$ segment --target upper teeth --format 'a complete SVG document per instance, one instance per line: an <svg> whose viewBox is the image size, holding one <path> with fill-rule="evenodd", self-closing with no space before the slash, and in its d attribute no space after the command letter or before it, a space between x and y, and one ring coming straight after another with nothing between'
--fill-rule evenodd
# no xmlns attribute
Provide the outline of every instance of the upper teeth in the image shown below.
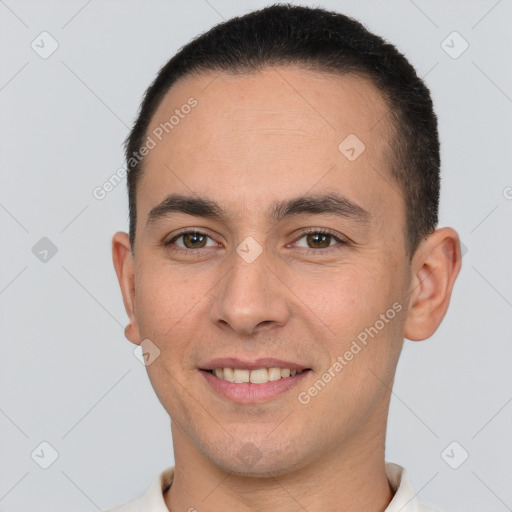
<svg viewBox="0 0 512 512"><path fill-rule="evenodd" d="M248 383L259 384L277 380L287 377L294 376L298 373L300 373L304 370L292 370L283 368L264 368L252 370L244 369L222 368L216 368L218 369L211 370L217 377L230 382L239 383Z"/></svg>

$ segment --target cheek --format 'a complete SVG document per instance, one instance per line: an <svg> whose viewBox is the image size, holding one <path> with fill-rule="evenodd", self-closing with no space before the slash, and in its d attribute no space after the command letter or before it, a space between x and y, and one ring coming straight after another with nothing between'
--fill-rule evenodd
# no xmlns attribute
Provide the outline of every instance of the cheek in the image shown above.
<svg viewBox="0 0 512 512"><path fill-rule="evenodd" d="M174 411L183 414L186 408L182 402L183 389L187 387L187 379L191 373L191 363L187 353L191 337L197 336L197 308L201 307L201 298L204 294L194 288L193 283L178 280L163 266L146 265L145 269L140 274L136 284L136 315L142 340L148 339L157 347L158 355L146 368L152 386L161 403L167 411Z"/></svg>
<svg viewBox="0 0 512 512"><path fill-rule="evenodd" d="M378 271L373 271L362 263L354 264L351 260L350 264L327 267L302 274L298 273L288 277L291 282L290 287L305 306L331 330L331 334L338 334L343 338L344 334L350 333L353 329L377 315L385 302L388 292L386 283L379 281L380 277Z"/></svg>
<svg viewBox="0 0 512 512"><path fill-rule="evenodd" d="M400 302L400 295L396 277L391 274L390 270L375 264L367 265L363 262L322 271L295 278L294 291L303 301L303 311L325 334L324 340L332 362L352 347L354 352L358 351L357 346L352 346L355 340L362 348L353 358L359 360L363 365L368 358L386 360L394 359L394 347L399 343L404 307Z"/></svg>
<svg viewBox="0 0 512 512"><path fill-rule="evenodd" d="M188 317L194 314L194 309L201 306L201 300L206 295L199 280L184 279L176 268L172 269L164 263L160 262L153 264L149 261L142 265L143 269L138 273L135 285L135 297L136 313L142 336L152 339L165 340L170 337L174 337L174 331L179 330L181 324L187 324Z"/></svg>
<svg viewBox="0 0 512 512"><path fill-rule="evenodd" d="M206 345L209 340L206 323L209 297L209 293L214 285L214 276L186 273L175 266L171 267L167 262L160 262L153 264L146 262L136 281L135 292L136 315L142 339L149 339L160 349L160 355L155 362L147 367L149 376L154 378L155 383L161 379L168 380L170 374L183 380L184 375L193 375L195 370L193 346L197 346L197 339Z"/></svg>

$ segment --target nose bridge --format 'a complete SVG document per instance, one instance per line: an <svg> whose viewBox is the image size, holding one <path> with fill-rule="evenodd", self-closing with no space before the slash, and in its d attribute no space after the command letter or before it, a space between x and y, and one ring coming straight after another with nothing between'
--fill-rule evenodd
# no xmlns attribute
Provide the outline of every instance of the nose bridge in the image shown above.
<svg viewBox="0 0 512 512"><path fill-rule="evenodd" d="M239 333L250 334L261 324L268 324L283 325L287 320L288 312L284 287L271 270L272 266L271 256L255 240L248 236L230 256L230 269L225 278L221 280L212 313L212 322L230 327Z"/></svg>

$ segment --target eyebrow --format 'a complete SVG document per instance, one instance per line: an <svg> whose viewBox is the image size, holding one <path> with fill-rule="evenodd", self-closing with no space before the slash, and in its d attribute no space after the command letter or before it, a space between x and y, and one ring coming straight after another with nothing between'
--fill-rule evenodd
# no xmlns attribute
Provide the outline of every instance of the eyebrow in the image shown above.
<svg viewBox="0 0 512 512"><path fill-rule="evenodd" d="M269 216L273 221L278 222L286 218L303 214L329 214L364 223L370 220L370 213L362 207L342 195L332 194L308 195L275 202L270 206ZM159 204L150 211L148 215L146 226L154 223L163 218L167 218L176 213L182 213L193 216L209 218L225 222L229 219L229 215L217 202L205 197L170 194Z"/></svg>

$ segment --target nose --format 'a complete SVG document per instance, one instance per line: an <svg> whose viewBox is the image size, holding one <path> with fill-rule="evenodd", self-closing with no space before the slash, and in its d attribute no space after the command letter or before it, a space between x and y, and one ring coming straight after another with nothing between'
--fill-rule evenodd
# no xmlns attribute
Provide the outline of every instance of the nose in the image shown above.
<svg viewBox="0 0 512 512"><path fill-rule="evenodd" d="M270 260L264 251L253 261L248 263L235 251L231 256L232 262L231 268L220 282L214 295L216 299L210 311L211 321L223 329L229 329L240 335L250 335L262 330L266 330L285 325L289 319L290 313L287 299L290 292L288 288L278 276L277 271L273 269Z"/></svg>

